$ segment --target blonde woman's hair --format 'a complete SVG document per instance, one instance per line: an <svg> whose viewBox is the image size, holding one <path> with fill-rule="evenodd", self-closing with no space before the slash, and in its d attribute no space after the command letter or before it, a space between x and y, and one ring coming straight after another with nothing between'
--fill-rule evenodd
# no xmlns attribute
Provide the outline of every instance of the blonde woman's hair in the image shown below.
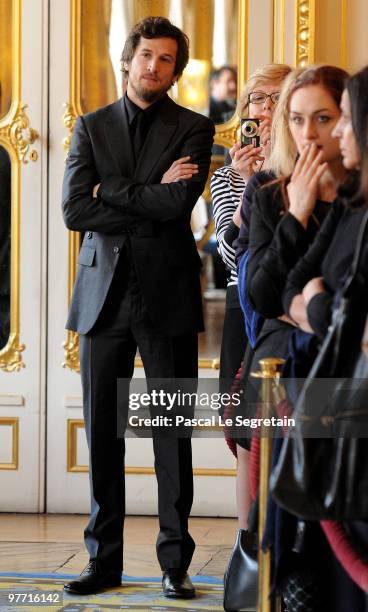
<svg viewBox="0 0 368 612"><path fill-rule="evenodd" d="M313 85L318 85L324 88L334 100L337 107L339 107L342 94L349 73L338 67L327 65L316 65L301 69L296 69L288 75L283 84L280 98L276 107L272 123L271 138L271 154L267 164L274 172L278 176L289 177L292 173L294 168L297 155L297 149L289 127L289 111L290 101L293 93L299 89Z"/></svg>
<svg viewBox="0 0 368 612"><path fill-rule="evenodd" d="M248 98L250 93L260 86L272 83L282 82L292 70L290 66L283 64L271 63L257 69L248 79L240 95L237 107L237 112L240 118L248 117L249 107L249 103Z"/></svg>
<svg viewBox="0 0 368 612"><path fill-rule="evenodd" d="M280 97L274 112L271 131L271 153L268 162L269 167L272 169L276 176L287 176L291 174L294 168L297 154L297 149L289 128L289 105L291 94L294 90L294 87L297 79L306 69L298 68L291 71L284 81Z"/></svg>

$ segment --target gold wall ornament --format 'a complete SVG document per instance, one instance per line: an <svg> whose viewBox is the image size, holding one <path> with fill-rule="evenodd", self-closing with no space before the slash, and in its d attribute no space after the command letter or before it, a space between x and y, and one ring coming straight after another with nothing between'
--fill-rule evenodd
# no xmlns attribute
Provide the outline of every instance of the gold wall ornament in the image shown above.
<svg viewBox="0 0 368 612"><path fill-rule="evenodd" d="M62 367L71 369L77 373L80 373L79 352L79 336L76 332L68 331L68 336L66 341L62 345L65 350L64 355L65 360L62 364Z"/></svg>
<svg viewBox="0 0 368 612"><path fill-rule="evenodd" d="M315 0L297 0L296 11L296 41L295 64L299 67L304 67L315 62Z"/></svg>
<svg viewBox="0 0 368 612"><path fill-rule="evenodd" d="M25 365L22 360L22 353L25 349L25 345L20 342L18 333L10 333L8 341L6 345L0 352L0 369L8 373L13 372L17 372L26 366Z"/></svg>
<svg viewBox="0 0 368 612"><path fill-rule="evenodd" d="M67 155L71 143L71 139L75 123L78 115L77 115L73 106L68 103L64 103L65 111L63 117L63 122L68 131L68 135L63 139L63 147Z"/></svg>
<svg viewBox="0 0 368 612"><path fill-rule="evenodd" d="M30 126L30 121L25 111L28 106L25 104L20 104L14 117L10 124L4 130L8 130L10 141L17 153L20 161L27 164L30 158L32 161L32 155L28 160L27 157L31 146L39 137L38 132Z"/></svg>
<svg viewBox="0 0 368 612"><path fill-rule="evenodd" d="M225 123L216 125L215 143L227 147L232 147L239 138L239 127L240 125L238 116L235 114L230 120Z"/></svg>

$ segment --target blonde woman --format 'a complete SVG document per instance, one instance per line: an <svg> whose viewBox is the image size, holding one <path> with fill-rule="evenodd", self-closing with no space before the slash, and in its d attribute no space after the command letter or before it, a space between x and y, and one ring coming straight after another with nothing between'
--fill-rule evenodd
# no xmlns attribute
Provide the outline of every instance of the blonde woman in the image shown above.
<svg viewBox="0 0 368 612"><path fill-rule="evenodd" d="M238 280L233 243L238 236L240 225L240 210L243 193L249 179L267 163L270 152L270 145L272 118L284 80L291 70L289 66L282 64L269 64L255 71L248 80L240 96L237 108L239 117L250 117L260 119L260 147L256 148L252 145L241 148L240 142L236 143L230 151L232 163L217 170L211 180L211 187L216 234L219 252L229 272L220 361L220 392L229 392L229 387L241 364L247 342L243 317L238 298ZM248 479L248 455L242 448L237 446L238 467L237 490L237 505L240 528L246 528L250 501L248 489L244 484Z"/></svg>
<svg viewBox="0 0 368 612"><path fill-rule="evenodd" d="M247 292L253 308L269 320L284 315L281 297L287 274L310 244L329 208L329 204L335 199L338 186L344 179L345 173L339 148L332 132L340 117L340 101L347 73L339 68L331 66L309 67L300 74L283 93L274 126L273 138L275 142L270 160L270 164L276 174L283 178L254 194L249 240L249 258Z"/></svg>

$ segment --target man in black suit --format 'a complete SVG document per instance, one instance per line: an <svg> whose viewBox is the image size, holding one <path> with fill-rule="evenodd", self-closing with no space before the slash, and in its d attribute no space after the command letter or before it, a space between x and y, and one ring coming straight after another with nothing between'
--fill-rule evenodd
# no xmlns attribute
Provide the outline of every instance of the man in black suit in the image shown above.
<svg viewBox="0 0 368 612"><path fill-rule="evenodd" d="M117 433L117 378L132 378L137 346L143 361L146 377L152 379L196 379L198 374L197 333L203 330L202 308L199 277L200 261L190 226L191 212L204 187L209 167L214 128L210 120L175 104L166 93L183 71L188 61L188 40L185 34L162 17L149 17L135 26L126 41L122 56L122 69L127 82L126 95L117 102L77 119L67 162L63 187L63 211L66 227L85 233L78 261L79 266L67 326L80 333L80 355L86 431L90 455L91 517L85 532L85 541L91 560L77 580L64 585L68 593L87 594L121 583L125 494L124 489L124 439ZM195 593L187 573L195 545L187 529L193 494L193 483L190 438L153 436L156 474L158 483L160 531L157 542L157 554L163 574L163 591L167 597L193 597Z"/></svg>

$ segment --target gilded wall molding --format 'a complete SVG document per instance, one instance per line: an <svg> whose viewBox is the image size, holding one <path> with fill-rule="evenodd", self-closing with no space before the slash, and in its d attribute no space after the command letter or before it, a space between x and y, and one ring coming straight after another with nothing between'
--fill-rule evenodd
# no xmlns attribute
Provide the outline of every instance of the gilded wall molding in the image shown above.
<svg viewBox="0 0 368 612"><path fill-rule="evenodd" d="M79 232L69 231L68 234L69 242L68 249L69 253L68 282L68 304L70 303L73 289L76 277L78 255L80 247L80 236ZM79 353L79 335L75 332L69 330L67 333L67 340L63 343L64 353L64 359L62 366L78 373L80 372Z"/></svg>
<svg viewBox="0 0 368 612"><path fill-rule="evenodd" d="M0 144L8 152L11 162L11 215L10 280L10 331L7 343L0 351L0 369L8 373L17 372L25 366L21 355L26 346L20 342L20 155L8 138L5 136L12 123L8 126L0 127Z"/></svg>
<svg viewBox="0 0 368 612"><path fill-rule="evenodd" d="M8 112L0 121L0 144L8 153L11 163L11 246L10 257L11 261L10 282L11 286L10 305L10 331L7 344L0 351L0 369L6 372L18 372L24 365L22 356L25 346L20 340L20 227L21 205L21 178L20 165L37 160L38 156L37 151L29 149L38 137L38 133L32 128L26 111L27 105L21 101L21 80L22 68L21 64L22 16L22 0L12 0L12 48L11 53L12 73L12 101Z"/></svg>
<svg viewBox="0 0 368 612"><path fill-rule="evenodd" d="M78 429L84 429L84 423L83 419L68 419L67 424L67 471L71 473L88 473L89 470L88 465L78 464L77 447L77 439ZM236 476L236 469L218 468L193 468L193 476L221 476L232 477ZM155 473L154 467L148 466L125 466L125 474L132 475L154 475Z"/></svg>
<svg viewBox="0 0 368 612"><path fill-rule="evenodd" d="M0 470L18 470L19 466L19 417L0 417L0 427L3 426L12 427L12 456L10 462L0 462Z"/></svg>
<svg viewBox="0 0 368 612"><path fill-rule="evenodd" d="M273 62L278 63L284 63L285 59L285 0L273 0Z"/></svg>
<svg viewBox="0 0 368 612"><path fill-rule="evenodd" d="M81 55L82 51L81 28L81 0L70 0L70 62L69 83L70 97L69 101L64 104L65 111L63 115L63 122L68 132L66 137L63 140L63 146L66 153L68 152L74 127L77 117L83 114L81 103ZM77 269L77 261L80 244L80 234L77 232L69 231L68 258L68 304L70 304L72 292L76 277ZM79 337L76 332L68 331L66 340L63 344L64 352L64 359L62 366L78 373L80 372L79 355Z"/></svg>
<svg viewBox="0 0 368 612"><path fill-rule="evenodd" d="M314 63L315 59L315 0L297 0L296 7L296 39L295 62L296 66L301 67Z"/></svg>

